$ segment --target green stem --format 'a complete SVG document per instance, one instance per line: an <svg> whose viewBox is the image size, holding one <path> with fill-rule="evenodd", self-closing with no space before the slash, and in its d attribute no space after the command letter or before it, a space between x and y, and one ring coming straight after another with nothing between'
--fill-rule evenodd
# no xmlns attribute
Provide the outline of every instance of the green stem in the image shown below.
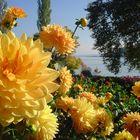
<svg viewBox="0 0 140 140"><path fill-rule="evenodd" d="M72 39L74 35L80 24L77 24L77 25L72 35Z"/></svg>

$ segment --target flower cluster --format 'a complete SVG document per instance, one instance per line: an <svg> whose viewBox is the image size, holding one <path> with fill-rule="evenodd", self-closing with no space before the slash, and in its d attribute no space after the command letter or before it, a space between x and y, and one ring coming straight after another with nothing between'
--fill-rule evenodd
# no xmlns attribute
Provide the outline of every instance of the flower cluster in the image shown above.
<svg viewBox="0 0 140 140"><path fill-rule="evenodd" d="M62 111L63 113L61 121L65 122L66 119L71 120L71 127L63 123L64 127L60 128L61 132L65 131L64 128L70 127L73 131L69 131L69 133L77 133L73 137L78 134L77 138L82 139L100 139L107 138L115 140L127 139L129 140L134 139L138 140L140 138L139 133L140 116L139 111L139 98L137 98L129 91L129 94L126 89L125 91L123 86L118 84L114 82L110 79L103 79L101 80L100 76L98 79L94 77L90 79L85 77L81 76L82 77L75 77L73 81L74 81L71 91L67 96L59 98L56 103L56 107ZM137 82L132 88L133 90L136 85L138 90ZM127 88L130 89L131 85L127 86ZM69 134L69 138L71 135Z"/></svg>
<svg viewBox="0 0 140 140"><path fill-rule="evenodd" d="M57 103L57 107L62 109L67 112L68 112L71 117L73 121L73 125L75 129L75 130L78 134L82 133L85 134L91 132L99 132L104 136L109 135L113 130L113 124L112 119L109 115L105 110L105 109L98 104L98 98L93 94L89 92L81 92L75 99L68 97L63 98L59 99Z"/></svg>
<svg viewBox="0 0 140 140"><path fill-rule="evenodd" d="M23 9L16 7L11 7L7 9L5 13L5 15L2 20L1 22L1 26L5 29L11 29L15 26L17 25L16 20L19 18L23 18L27 16L27 15L24 11Z"/></svg>

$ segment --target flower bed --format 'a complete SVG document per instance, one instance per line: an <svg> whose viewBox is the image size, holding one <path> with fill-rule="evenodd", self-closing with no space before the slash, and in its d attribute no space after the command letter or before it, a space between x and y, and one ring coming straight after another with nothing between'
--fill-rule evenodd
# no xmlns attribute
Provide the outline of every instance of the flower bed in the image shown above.
<svg viewBox="0 0 140 140"><path fill-rule="evenodd" d="M107 77L95 76L86 78L83 75L79 76L74 76L74 84L70 91L68 95L72 99L65 97L61 100L60 108L64 111L60 118L59 118L61 123L59 128L60 133L58 134L56 139L78 139L84 140L85 139L95 139L100 140L113 139L130 139L128 138L134 139L129 132L131 132L135 137L139 137L139 128L140 126L135 124L135 120L138 124L140 120L140 105L139 98L135 96L135 95L131 93L132 89L132 85L139 79L138 77L128 82L124 78L112 77ZM66 106L70 106L70 100L75 99L73 100L77 100L80 98L85 98L95 106L93 108L89 106L84 110L88 103L81 100L78 101L80 102L75 108L78 112L82 112L84 114L75 113L74 117L69 111L70 108L64 109ZM96 123L96 128L91 131L87 132L88 126L84 126L87 120L90 122L89 117L92 113L85 117L85 115L89 108L96 111L95 120L98 118L99 119ZM81 127L81 131L77 133L77 127ZM102 111L102 112L98 112L99 107ZM82 123L82 118L86 120ZM107 118L107 114L110 115ZM97 103L95 103L95 99ZM99 105L98 108L97 104ZM104 111L108 112L106 113ZM63 106L62 104L63 101Z"/></svg>

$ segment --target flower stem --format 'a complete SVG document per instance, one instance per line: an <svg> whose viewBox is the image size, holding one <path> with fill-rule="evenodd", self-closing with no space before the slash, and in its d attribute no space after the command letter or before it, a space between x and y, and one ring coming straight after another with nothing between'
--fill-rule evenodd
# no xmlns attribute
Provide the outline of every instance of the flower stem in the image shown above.
<svg viewBox="0 0 140 140"><path fill-rule="evenodd" d="M79 25L78 23L72 35L72 39L74 35L79 26Z"/></svg>

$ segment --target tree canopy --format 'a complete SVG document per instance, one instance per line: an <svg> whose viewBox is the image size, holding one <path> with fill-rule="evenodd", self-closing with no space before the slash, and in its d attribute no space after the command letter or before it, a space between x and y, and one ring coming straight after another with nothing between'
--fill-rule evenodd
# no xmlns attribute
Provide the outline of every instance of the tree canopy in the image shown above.
<svg viewBox="0 0 140 140"><path fill-rule="evenodd" d="M7 2L4 0L0 0L0 22L2 21L5 11L4 13L4 9L8 8L7 7ZM0 25L0 30L1 32L5 32L5 31Z"/></svg>
<svg viewBox="0 0 140 140"><path fill-rule="evenodd" d="M88 12L87 17L89 21L88 28L92 31L92 35L91 36L95 41L94 48L98 49L103 57L104 63L107 64L108 70L116 74L118 73L121 66L122 65L126 64L128 65L130 69L140 69L140 0L95 0L92 2L88 4L86 11ZM124 63L121 63L121 57L123 53L124 59Z"/></svg>
<svg viewBox="0 0 140 140"><path fill-rule="evenodd" d="M50 5L50 0L38 0L38 15L37 26L40 31L41 29L41 27L46 25L50 23L50 16L51 12Z"/></svg>

